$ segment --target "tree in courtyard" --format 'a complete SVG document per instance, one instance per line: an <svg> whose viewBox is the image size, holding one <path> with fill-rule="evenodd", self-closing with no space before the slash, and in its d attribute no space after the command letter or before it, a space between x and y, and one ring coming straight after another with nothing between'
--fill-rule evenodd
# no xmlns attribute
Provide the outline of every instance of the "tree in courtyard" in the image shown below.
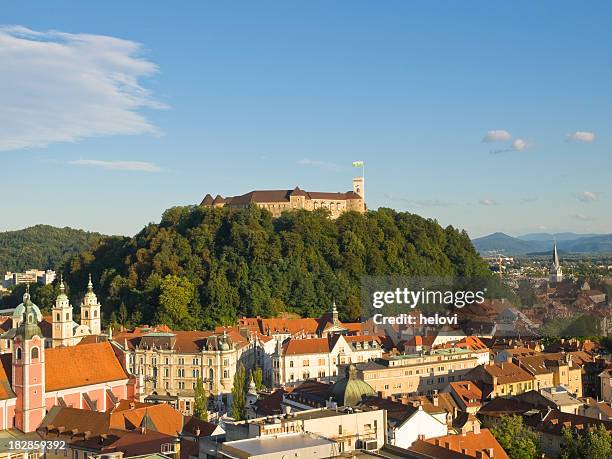
<svg viewBox="0 0 612 459"><path fill-rule="evenodd" d="M236 420L244 420L245 418L246 399L245 394L245 369L242 362L238 367L234 376L232 391L231 415Z"/></svg>
<svg viewBox="0 0 612 459"><path fill-rule="evenodd" d="M507 453L511 459L534 459L542 457L539 450L539 440L537 434L530 428L523 423L523 418L519 416L502 416L498 422L491 428L491 431L502 447Z"/></svg>
<svg viewBox="0 0 612 459"><path fill-rule="evenodd" d="M249 380L253 379L255 385L257 390L259 390L263 388L264 387L263 382L263 373L261 368L259 367L258 367L253 370L250 371L250 375Z"/></svg>
<svg viewBox="0 0 612 459"><path fill-rule="evenodd" d="M199 419L204 421L208 421L208 412L207 408L208 404L208 396L204 387L202 378L198 377L197 379L196 386L194 392L194 416Z"/></svg>

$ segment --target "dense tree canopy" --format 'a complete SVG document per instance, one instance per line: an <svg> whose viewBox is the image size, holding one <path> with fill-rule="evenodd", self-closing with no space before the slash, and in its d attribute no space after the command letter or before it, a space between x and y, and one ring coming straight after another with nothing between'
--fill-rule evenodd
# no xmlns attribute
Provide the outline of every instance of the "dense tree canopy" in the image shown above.
<svg viewBox="0 0 612 459"><path fill-rule="evenodd" d="M0 233L0 274L6 271L19 272L28 269L58 269L70 257L88 248L92 242L100 238L101 234L68 228L58 228L46 225L37 225L32 227L16 231L9 231Z"/></svg>
<svg viewBox="0 0 612 459"><path fill-rule="evenodd" d="M330 219L325 210L288 212L273 220L270 213L255 206L245 209L209 208L189 206L171 208L165 212L159 224L150 224L133 238L106 237L66 263L64 271L65 279L74 289L84 286L89 272L98 280L96 287L108 318L113 311L116 319L127 309L129 316L124 322L166 322L178 328L212 327L218 324L232 324L241 316L271 316L287 310L305 316L316 316L327 310L335 298L343 320L355 318L359 313L361 277L365 275L447 276L452 275L467 277L488 276L488 270L475 251L467 234L451 227L443 228L434 221L408 213L382 209L364 214L347 213L335 220Z"/></svg>

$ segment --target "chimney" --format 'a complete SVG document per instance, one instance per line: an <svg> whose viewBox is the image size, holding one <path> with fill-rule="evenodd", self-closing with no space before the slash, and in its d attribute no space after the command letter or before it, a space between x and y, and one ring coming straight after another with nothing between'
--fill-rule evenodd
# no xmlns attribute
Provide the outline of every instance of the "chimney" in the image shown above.
<svg viewBox="0 0 612 459"><path fill-rule="evenodd" d="M439 406L439 397L437 393L433 395L433 405L435 406Z"/></svg>
<svg viewBox="0 0 612 459"><path fill-rule="evenodd" d="M494 452L493 448L487 448L486 450L488 454L489 458L494 458Z"/></svg>
<svg viewBox="0 0 612 459"><path fill-rule="evenodd" d="M480 427L480 423L477 421L475 421L473 426L473 430L474 434L480 434L481 430Z"/></svg>

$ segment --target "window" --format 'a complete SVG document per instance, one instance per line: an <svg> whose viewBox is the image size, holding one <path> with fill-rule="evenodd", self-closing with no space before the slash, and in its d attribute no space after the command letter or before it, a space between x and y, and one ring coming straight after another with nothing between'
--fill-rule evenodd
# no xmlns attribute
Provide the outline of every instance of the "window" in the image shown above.
<svg viewBox="0 0 612 459"><path fill-rule="evenodd" d="M169 376L169 370L168 368L164 368L164 377L168 378Z"/></svg>
<svg viewBox="0 0 612 459"><path fill-rule="evenodd" d="M56 313L56 320L59 321L60 321L61 316L60 316L59 312L57 315Z"/></svg>
<svg viewBox="0 0 612 459"><path fill-rule="evenodd" d="M70 316L69 313L66 313L65 315L65 319L66 321L70 320Z"/></svg>
<svg viewBox="0 0 612 459"><path fill-rule="evenodd" d="M38 359L39 355L39 352L38 347L33 347L31 350L31 360Z"/></svg>
<svg viewBox="0 0 612 459"><path fill-rule="evenodd" d="M21 348L18 347L16 351L16 356L17 360L20 360L22 357L22 353Z"/></svg>
<svg viewBox="0 0 612 459"><path fill-rule="evenodd" d="M98 311L96 310L94 310L94 318L97 318L98 316Z"/></svg>
<svg viewBox="0 0 612 459"><path fill-rule="evenodd" d="M294 367L294 363L291 359L289 362L289 367L292 368Z"/></svg>
<svg viewBox="0 0 612 459"><path fill-rule="evenodd" d="M88 311L89 310L86 310L84 311L85 319L88 319L89 318Z"/></svg>
<svg viewBox="0 0 612 459"><path fill-rule="evenodd" d="M224 379L228 379L229 378L229 374L228 370L224 370L223 373L223 377Z"/></svg>
<svg viewBox="0 0 612 459"><path fill-rule="evenodd" d="M304 360L303 361L303 366L308 367L309 365L309 361L310 360L306 359Z"/></svg>

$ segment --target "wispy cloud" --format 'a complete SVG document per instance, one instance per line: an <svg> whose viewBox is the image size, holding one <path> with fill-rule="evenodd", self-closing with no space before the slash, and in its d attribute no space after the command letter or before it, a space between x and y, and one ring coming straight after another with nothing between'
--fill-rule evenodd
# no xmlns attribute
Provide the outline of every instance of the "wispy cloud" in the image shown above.
<svg viewBox="0 0 612 459"><path fill-rule="evenodd" d="M420 200L410 199L400 196L395 195L391 193L386 193L385 196L387 199L395 201L400 202L411 207L417 207L421 208L432 207L446 207L455 205L455 203L447 201L436 199L422 199Z"/></svg>
<svg viewBox="0 0 612 459"><path fill-rule="evenodd" d="M578 214L580 213L571 215L571 217L577 220L588 222L593 221L593 219L583 214Z"/></svg>
<svg viewBox="0 0 612 459"><path fill-rule="evenodd" d="M566 140L569 142L583 142L590 143L595 140L595 133L588 131L576 131L566 136Z"/></svg>
<svg viewBox="0 0 612 459"><path fill-rule="evenodd" d="M506 130L500 129L498 130L489 130L483 138L482 141L486 143L498 142L503 141L508 141L512 139L512 135Z"/></svg>
<svg viewBox="0 0 612 459"><path fill-rule="evenodd" d="M599 193L590 191L583 191L576 196L578 200L584 203L587 203L592 202L598 200L599 196Z"/></svg>
<svg viewBox="0 0 612 459"><path fill-rule="evenodd" d="M489 198L488 198L484 198L479 201L479 204L486 206L495 206L499 204L494 200Z"/></svg>
<svg viewBox="0 0 612 459"><path fill-rule="evenodd" d="M141 79L155 74L158 70L155 64L139 56L142 50L141 45L132 41L102 35L74 34L56 31L38 32L19 26L0 26L0 60L2 67L0 80L0 151L47 146L59 142L74 142L90 137L123 134L159 134L158 130L138 110L145 108L164 108L141 83Z"/></svg>
<svg viewBox="0 0 612 459"><path fill-rule="evenodd" d="M523 204L533 203L537 201L538 199L538 197L526 197L522 199L521 199L520 203Z"/></svg>
<svg viewBox="0 0 612 459"><path fill-rule="evenodd" d="M520 138L516 138L511 144L510 148L501 149L495 150L491 150L490 153L494 155L499 154L510 152L520 152L525 150L531 147L533 144L528 142L524 139Z"/></svg>
<svg viewBox="0 0 612 459"><path fill-rule="evenodd" d="M318 160L308 159L310 158L305 158L298 161L299 165L316 167L324 169L337 171L345 169L347 168L338 164L330 162Z"/></svg>
<svg viewBox="0 0 612 459"><path fill-rule="evenodd" d="M83 159L79 160L70 161L69 164L80 166L86 166L97 167L109 170L133 171L144 172L159 172L162 170L158 165L149 162L131 161L108 161L89 159Z"/></svg>

